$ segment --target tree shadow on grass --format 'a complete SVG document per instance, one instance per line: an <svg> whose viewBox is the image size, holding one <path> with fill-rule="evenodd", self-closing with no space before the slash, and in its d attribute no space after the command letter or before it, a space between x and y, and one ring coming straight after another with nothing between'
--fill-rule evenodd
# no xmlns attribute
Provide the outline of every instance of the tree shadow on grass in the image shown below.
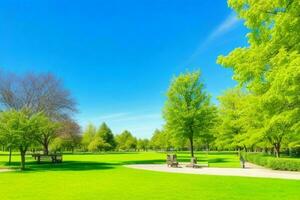
<svg viewBox="0 0 300 200"><path fill-rule="evenodd" d="M41 172L46 171L44 172L55 171L78 171L99 170L105 170L114 168L117 166L114 164L97 162L79 161L65 161L61 163L42 162L42 163L31 162L27 162L26 165L26 169L21 172ZM13 162L9 167L13 168L18 169L20 165L21 164L17 162ZM10 165L6 164L6 167Z"/></svg>
<svg viewBox="0 0 300 200"><path fill-rule="evenodd" d="M162 164L166 162L166 160L162 159L153 159L151 160L138 160L124 161L120 163L120 165L124 165L137 164Z"/></svg>
<svg viewBox="0 0 300 200"><path fill-rule="evenodd" d="M215 158L213 159L209 159L209 163L223 163L230 162L228 159L224 158Z"/></svg>

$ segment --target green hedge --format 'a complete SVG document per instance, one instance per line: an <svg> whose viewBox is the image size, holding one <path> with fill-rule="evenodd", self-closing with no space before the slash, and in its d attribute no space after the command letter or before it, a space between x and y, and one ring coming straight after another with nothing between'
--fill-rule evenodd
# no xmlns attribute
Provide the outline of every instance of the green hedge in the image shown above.
<svg viewBox="0 0 300 200"><path fill-rule="evenodd" d="M277 170L300 171L300 159L294 158L278 158L272 157L268 155L265 155L257 153L248 153L246 154L245 155L245 159L249 162L259 165L269 168Z"/></svg>

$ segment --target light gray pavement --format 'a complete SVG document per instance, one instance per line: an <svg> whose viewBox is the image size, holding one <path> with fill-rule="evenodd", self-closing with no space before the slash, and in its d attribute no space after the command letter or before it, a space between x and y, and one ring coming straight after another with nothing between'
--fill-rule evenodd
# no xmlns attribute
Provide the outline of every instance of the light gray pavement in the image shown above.
<svg viewBox="0 0 300 200"><path fill-rule="evenodd" d="M14 171L11 169L0 169L0 174L1 172L5 172Z"/></svg>
<svg viewBox="0 0 300 200"><path fill-rule="evenodd" d="M178 168L171 168L166 166L168 165L164 164L144 164L126 165L126 167L137 169L165 172L176 173L193 174L212 175L233 176L250 177L273 178L285 179L289 179L300 180L300 172L283 171L267 169L250 163L246 163L246 168L242 169L243 168L217 168L211 167L191 168L185 167L185 164L183 164Z"/></svg>

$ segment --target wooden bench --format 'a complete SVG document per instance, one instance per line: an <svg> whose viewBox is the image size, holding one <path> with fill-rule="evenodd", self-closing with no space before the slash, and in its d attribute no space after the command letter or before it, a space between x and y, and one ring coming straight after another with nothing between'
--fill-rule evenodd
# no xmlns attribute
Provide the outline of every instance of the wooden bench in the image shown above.
<svg viewBox="0 0 300 200"><path fill-rule="evenodd" d="M209 166L208 162L206 163L199 163L197 162L197 158L196 157L192 157L191 159L191 163L187 164L186 167L198 168L203 167L208 167Z"/></svg>
<svg viewBox="0 0 300 200"><path fill-rule="evenodd" d="M38 163L41 163L41 161L51 161L53 163L61 163L62 161L62 155L60 154L51 154L47 155L41 154L32 154L32 157L36 160L37 160Z"/></svg>
<svg viewBox="0 0 300 200"><path fill-rule="evenodd" d="M167 158L167 166L170 167L178 167L179 162L178 164L177 159L177 158L176 154L169 155L168 153Z"/></svg>

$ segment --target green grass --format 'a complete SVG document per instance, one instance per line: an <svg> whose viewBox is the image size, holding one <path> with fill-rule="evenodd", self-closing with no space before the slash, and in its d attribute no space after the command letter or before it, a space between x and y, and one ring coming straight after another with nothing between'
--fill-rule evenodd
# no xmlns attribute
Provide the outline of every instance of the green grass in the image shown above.
<svg viewBox="0 0 300 200"><path fill-rule="evenodd" d="M167 199L174 200L193 199L213 200L220 199L224 200L229 199L241 199L245 200L252 199L258 200L263 199L281 200L288 199L288 200L299 199L300 191L300 181L273 179L199 175L179 174L156 172L126 168L122 164L145 163L163 163L165 160L165 154L161 153L147 152L149 153L116 153L93 155L64 155L64 163L53 165L48 163L38 165L28 157L28 170L21 172L16 172L0 173L0 200L15 200L26 199L34 200L38 199L49 200L56 199L72 200L92 200L96 199L107 200L119 199L130 200L140 199L147 200L162 200ZM221 167L239 167L239 162L237 156L232 153L211 153L207 159L206 154L198 154L201 163L209 159L210 166ZM179 161L189 161L189 153L179 153ZM7 156L0 155L0 166L6 167ZM15 155L13 157L14 165L18 165L19 156Z"/></svg>

